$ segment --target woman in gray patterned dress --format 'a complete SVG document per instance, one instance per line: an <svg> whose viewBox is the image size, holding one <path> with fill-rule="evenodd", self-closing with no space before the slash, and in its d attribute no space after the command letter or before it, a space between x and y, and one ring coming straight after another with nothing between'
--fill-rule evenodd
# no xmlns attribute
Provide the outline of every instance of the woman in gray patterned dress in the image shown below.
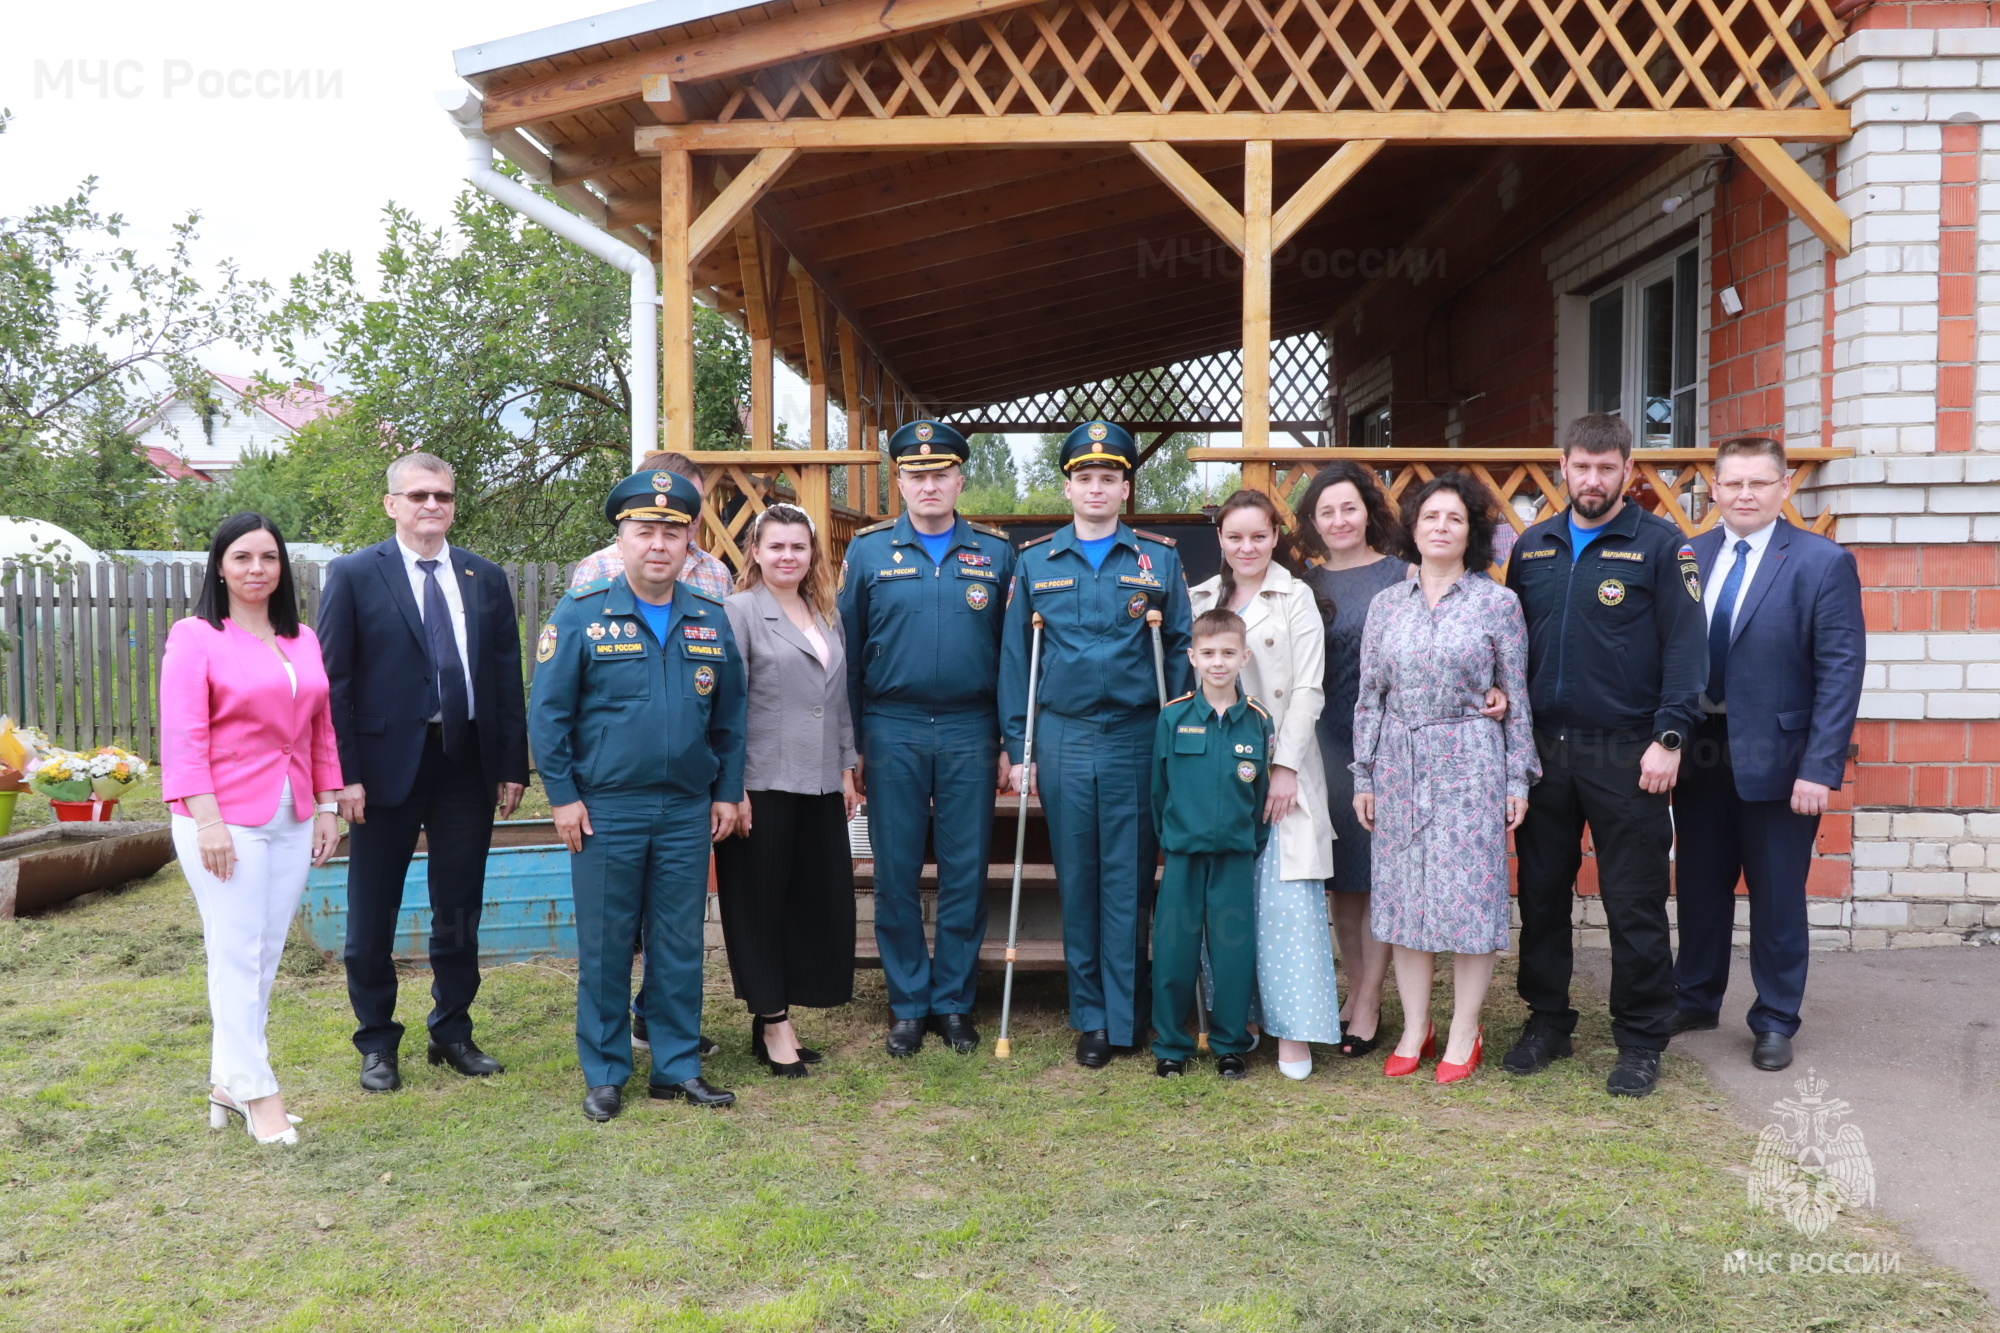
<svg viewBox="0 0 2000 1333"><path fill-rule="evenodd" d="M1495 516L1480 483L1456 471L1431 480L1404 503L1404 518L1420 568L1417 580L1378 593L1371 605L1364 633L1354 733L1355 811L1374 836L1372 933L1392 946L1405 1027L1384 1072L1393 1077L1412 1073L1435 1046L1429 1013L1435 952L1454 952L1454 1012L1437 1079L1445 1083L1469 1076L1484 1055L1479 1020L1497 952L1510 942L1506 835L1526 813L1528 787L1540 777L1526 687L1527 632L1516 596L1484 574L1491 560ZM1482 715L1484 693L1497 685L1513 703L1504 722Z"/></svg>

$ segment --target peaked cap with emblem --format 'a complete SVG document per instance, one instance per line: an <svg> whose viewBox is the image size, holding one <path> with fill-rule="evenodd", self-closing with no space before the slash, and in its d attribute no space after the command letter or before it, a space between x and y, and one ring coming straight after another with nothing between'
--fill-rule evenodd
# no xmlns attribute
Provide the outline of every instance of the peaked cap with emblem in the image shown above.
<svg viewBox="0 0 2000 1333"><path fill-rule="evenodd" d="M905 473L937 470L956 464L963 464L969 456L970 446L963 434L950 424L929 420L920 420L904 424L891 435L887 447L891 458Z"/></svg>
<svg viewBox="0 0 2000 1333"><path fill-rule="evenodd" d="M632 474L614 486L606 500L605 514L614 526L624 519L691 524L698 518L701 507L701 495L692 482L682 476L662 469Z"/></svg>
<svg viewBox="0 0 2000 1333"><path fill-rule="evenodd" d="M1090 421L1076 427L1065 437L1060 450L1060 467L1065 474L1086 466L1114 467L1129 472L1136 467L1139 452L1131 434L1119 425L1101 421Z"/></svg>

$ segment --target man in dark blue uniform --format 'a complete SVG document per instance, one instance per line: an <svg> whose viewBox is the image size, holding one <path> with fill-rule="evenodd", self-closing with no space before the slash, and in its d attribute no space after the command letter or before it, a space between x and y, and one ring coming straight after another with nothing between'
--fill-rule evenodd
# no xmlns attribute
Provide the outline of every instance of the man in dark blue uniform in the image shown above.
<svg viewBox="0 0 2000 1333"><path fill-rule="evenodd" d="M560 838L570 850L579 950L577 1044L586 1084L584 1115L601 1122L618 1114L633 1065L630 1022L632 953L642 918L645 938L643 998L652 1052L651 1096L709 1106L729 1105L735 1094L713 1088L700 1077L698 1045L703 983L703 927L710 842L732 835L743 790L746 696L742 662L721 604L680 582L690 525L700 513L700 493L683 477L662 471L632 475L613 489L606 503L626 572L571 591L540 630L528 734Z"/></svg>
<svg viewBox="0 0 2000 1333"><path fill-rule="evenodd" d="M874 856L875 930L894 1019L885 1043L890 1056L911 1056L921 1048L927 1026L961 1054L975 1050L979 1036L970 1018L986 921L986 887L995 793L1008 771L1000 750L997 693L1004 592L1014 567L1014 551L1004 534L956 515L969 447L961 433L943 422L919 421L900 426L888 443L905 514L855 533L843 562L839 603L844 625L850 699ZM918 888L927 835L934 845L938 872L934 955L926 940Z"/></svg>
<svg viewBox="0 0 2000 1333"><path fill-rule="evenodd" d="M1151 817L1150 773L1159 699L1147 612L1162 612L1168 695L1188 691L1191 605L1173 540L1133 530L1119 520L1138 455L1130 434L1119 426L1095 420L1074 429L1059 452L1074 523L1022 547L1008 599L1000 684L1001 715L1011 764L1010 785L1033 784L1046 815L1063 907L1064 948L1078 1064L1095 1069L1108 1063L1114 1047L1133 1047L1147 1040L1150 1004L1147 942L1157 867L1157 843ZM1022 769L1033 614L1044 617L1038 697L1035 775Z"/></svg>
<svg viewBox="0 0 2000 1333"><path fill-rule="evenodd" d="M1570 1004L1572 891L1581 863L1581 837L1589 825L1612 950L1610 1008L1619 1056L1606 1087L1614 1095L1645 1096L1656 1087L1661 1056L1672 1034L1675 998L1666 907L1673 828L1668 807L1684 741L1694 727L1707 671L1706 633L1696 553L1675 525L1645 512L1624 497L1633 473L1630 432L1615 414L1595 414L1573 421L1564 440L1563 474L1571 505L1524 531L1512 552L1505 581L1520 599L1529 634L1529 690L1543 779L1530 790L1528 815L1516 836L1522 926L1517 988L1531 1010L1530 1020L1502 1063L1511 1074L1530 1075L1569 1053L1578 1013Z"/></svg>

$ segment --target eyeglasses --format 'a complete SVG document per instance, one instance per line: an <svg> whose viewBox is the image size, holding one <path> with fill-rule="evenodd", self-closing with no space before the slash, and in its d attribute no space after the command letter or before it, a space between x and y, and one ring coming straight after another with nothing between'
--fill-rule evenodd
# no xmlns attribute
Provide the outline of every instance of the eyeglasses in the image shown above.
<svg viewBox="0 0 2000 1333"><path fill-rule="evenodd" d="M1761 497L1782 483L1778 480L1766 479L1742 479L1715 483L1714 490L1719 495L1736 495L1750 493Z"/></svg>
<svg viewBox="0 0 2000 1333"><path fill-rule="evenodd" d="M418 505L433 503L441 506L450 505L455 502L455 491L445 491L411 490L391 493L408 499Z"/></svg>

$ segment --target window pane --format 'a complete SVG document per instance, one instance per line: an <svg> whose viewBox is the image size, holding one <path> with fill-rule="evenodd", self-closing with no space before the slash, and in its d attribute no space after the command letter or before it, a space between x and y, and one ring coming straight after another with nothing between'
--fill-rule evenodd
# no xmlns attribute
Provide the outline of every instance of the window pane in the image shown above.
<svg viewBox="0 0 2000 1333"><path fill-rule="evenodd" d="M1645 287L1641 294L1642 309L1640 383L1641 418L1639 444L1648 447L1665 447L1671 442L1673 417L1673 368L1675 295L1673 278L1668 278Z"/></svg>
<svg viewBox="0 0 2000 1333"><path fill-rule="evenodd" d="M1589 313L1589 338L1587 383L1588 411L1592 413L1621 411L1620 383L1623 371L1623 304L1621 291L1613 291L1592 301Z"/></svg>
<svg viewBox="0 0 2000 1333"><path fill-rule="evenodd" d="M1697 386L1697 336L1698 304L1697 251L1689 250L1676 259L1673 373L1675 408L1673 418L1673 446L1682 448L1694 447Z"/></svg>

